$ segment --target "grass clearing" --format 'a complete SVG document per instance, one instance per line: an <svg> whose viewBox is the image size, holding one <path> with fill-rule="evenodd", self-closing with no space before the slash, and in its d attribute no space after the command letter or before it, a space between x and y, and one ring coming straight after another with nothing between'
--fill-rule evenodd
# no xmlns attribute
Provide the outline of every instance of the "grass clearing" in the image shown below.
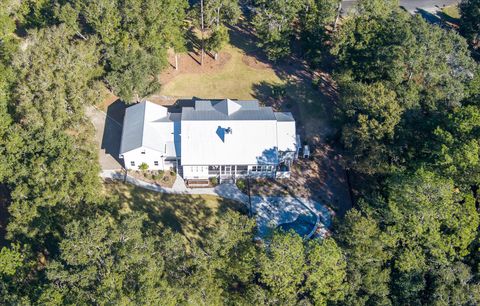
<svg viewBox="0 0 480 306"><path fill-rule="evenodd" d="M164 194L151 191L128 184L114 182L114 183L104 183L104 192L111 202L117 204L120 213L127 213L136 211L146 213L154 224L160 228L166 227L180 233L184 236L191 242L200 242L207 230L215 226L219 221L223 212L229 210L233 210L246 213L246 209L243 204L233 201L210 195L188 195Z"/></svg>
<svg viewBox="0 0 480 306"><path fill-rule="evenodd" d="M447 6L443 8L442 7L442 12L447 16L453 19L460 19L461 16L460 13L459 9L457 5L453 5L451 6Z"/></svg>

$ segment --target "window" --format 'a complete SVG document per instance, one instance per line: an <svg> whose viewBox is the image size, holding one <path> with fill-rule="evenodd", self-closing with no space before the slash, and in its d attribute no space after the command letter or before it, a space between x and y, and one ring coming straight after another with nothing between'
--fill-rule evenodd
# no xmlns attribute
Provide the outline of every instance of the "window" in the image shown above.
<svg viewBox="0 0 480 306"><path fill-rule="evenodd" d="M248 170L248 166L244 165L237 165L236 168L236 173L239 174L247 174Z"/></svg>
<svg viewBox="0 0 480 306"><path fill-rule="evenodd" d="M215 175L219 174L220 170L220 167L218 166L208 166L208 174L211 175Z"/></svg>
<svg viewBox="0 0 480 306"><path fill-rule="evenodd" d="M141 151L141 154L145 154L145 151Z"/></svg>
<svg viewBox="0 0 480 306"><path fill-rule="evenodd" d="M135 166L135 162L133 161L132 160L130 164L132 165L130 166Z"/></svg>
<svg viewBox="0 0 480 306"><path fill-rule="evenodd" d="M158 166L159 165L158 161L154 161L154 166Z"/></svg>

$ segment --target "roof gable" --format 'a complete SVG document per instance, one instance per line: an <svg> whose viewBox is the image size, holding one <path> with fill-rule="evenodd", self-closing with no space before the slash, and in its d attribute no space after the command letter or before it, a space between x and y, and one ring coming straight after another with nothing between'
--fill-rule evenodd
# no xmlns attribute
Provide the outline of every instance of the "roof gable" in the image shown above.
<svg viewBox="0 0 480 306"><path fill-rule="evenodd" d="M208 121L212 120L216 121L221 120L276 120L274 113L271 107L260 107L257 100L244 100L234 101L228 99L220 101L197 100L194 107L184 107L182 110L182 121L187 120L193 120Z"/></svg>
<svg viewBox="0 0 480 306"><path fill-rule="evenodd" d="M173 142L173 123L166 107L146 101L126 108L123 127L120 154L128 152L141 147L145 147L159 151L165 151L165 143L170 141Z"/></svg>

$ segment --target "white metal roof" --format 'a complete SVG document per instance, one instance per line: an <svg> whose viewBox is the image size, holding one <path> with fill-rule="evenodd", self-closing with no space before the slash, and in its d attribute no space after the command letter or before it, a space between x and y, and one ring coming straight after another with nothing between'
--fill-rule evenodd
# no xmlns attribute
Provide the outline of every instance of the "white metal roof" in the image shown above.
<svg viewBox="0 0 480 306"><path fill-rule="evenodd" d="M127 108L125 115L120 155L143 146L160 152L166 156L181 156L183 165L221 165L276 164L279 158L279 151L296 151L296 137L295 122L291 113L274 113L271 107L260 107L257 101L233 101L229 99L217 102L205 101L196 101L195 107L184 107L181 114L168 113L166 108L147 101Z"/></svg>
<svg viewBox="0 0 480 306"><path fill-rule="evenodd" d="M209 101L197 101L194 108L183 109L182 114L181 129L182 165L225 165L274 164L278 163L279 151L296 151L296 138L295 121L290 113L274 113L271 107L260 107L257 101L237 101L226 100L214 103Z"/></svg>

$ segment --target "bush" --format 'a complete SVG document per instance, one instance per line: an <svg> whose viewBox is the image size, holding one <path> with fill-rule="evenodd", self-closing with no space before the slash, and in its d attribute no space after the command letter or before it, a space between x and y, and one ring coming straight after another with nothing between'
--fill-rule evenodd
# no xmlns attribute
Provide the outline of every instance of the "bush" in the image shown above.
<svg viewBox="0 0 480 306"><path fill-rule="evenodd" d="M216 177L211 177L209 180L211 185L214 186L218 185L218 178Z"/></svg>
<svg viewBox="0 0 480 306"><path fill-rule="evenodd" d="M246 191L246 181L243 179L239 179L236 181L236 185L240 190L245 191Z"/></svg>
<svg viewBox="0 0 480 306"><path fill-rule="evenodd" d="M139 165L139 170L144 171L148 170L149 166L147 165L149 164L143 163Z"/></svg>
<svg viewBox="0 0 480 306"><path fill-rule="evenodd" d="M152 177L154 180L158 180L162 179L163 176L164 178L164 171L161 170L157 171L154 175L153 173Z"/></svg>

